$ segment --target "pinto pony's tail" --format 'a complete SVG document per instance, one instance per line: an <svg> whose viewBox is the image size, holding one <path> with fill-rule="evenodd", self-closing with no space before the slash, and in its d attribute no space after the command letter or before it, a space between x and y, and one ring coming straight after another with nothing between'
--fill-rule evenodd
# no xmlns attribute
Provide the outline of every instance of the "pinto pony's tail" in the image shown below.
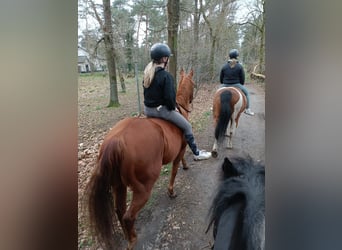
<svg viewBox="0 0 342 250"><path fill-rule="evenodd" d="M102 144L97 161L97 164L87 186L85 191L90 227L94 235L96 235L100 243L104 243L106 248L111 249L113 248L114 222L115 213L113 196L112 191L112 186L122 181L120 179L119 166L121 159L121 148L119 140L111 140Z"/></svg>
<svg viewBox="0 0 342 250"><path fill-rule="evenodd" d="M215 139L219 142L217 143L222 143L230 120L232 115L232 112L230 104L232 97L232 93L229 91L225 91L221 93L220 98L221 105L219 117L217 123L215 130Z"/></svg>

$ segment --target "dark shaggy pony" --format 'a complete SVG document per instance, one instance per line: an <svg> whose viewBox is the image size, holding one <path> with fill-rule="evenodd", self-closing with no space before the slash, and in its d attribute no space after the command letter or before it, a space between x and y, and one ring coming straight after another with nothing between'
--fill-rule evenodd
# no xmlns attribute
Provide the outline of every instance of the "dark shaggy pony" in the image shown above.
<svg viewBox="0 0 342 250"><path fill-rule="evenodd" d="M260 250L265 249L265 199L264 195L265 175L265 169L263 165L253 162L251 158L246 159L238 158L234 160L234 164L227 158L225 158L222 167L224 175L224 179L214 199L210 212L210 222L207 232L213 224L213 233L215 241L213 249L225 250Z"/></svg>

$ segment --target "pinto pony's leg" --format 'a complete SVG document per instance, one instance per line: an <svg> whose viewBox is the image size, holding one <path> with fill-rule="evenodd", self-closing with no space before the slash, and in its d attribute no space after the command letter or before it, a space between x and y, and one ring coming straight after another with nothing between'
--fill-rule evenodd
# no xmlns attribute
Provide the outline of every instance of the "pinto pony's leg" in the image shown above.
<svg viewBox="0 0 342 250"><path fill-rule="evenodd" d="M227 137L228 138L226 148L231 149L233 148L232 139L233 134L231 131Z"/></svg>
<svg viewBox="0 0 342 250"><path fill-rule="evenodd" d="M234 127L236 126L235 121L235 112L233 112L232 116L229 122L228 128L227 129L227 133L226 131L228 139L227 141L226 148L231 149L233 148L232 140L234 133Z"/></svg>
<svg viewBox="0 0 342 250"><path fill-rule="evenodd" d="M231 108L232 92L228 90L218 94L220 95L214 98L214 117L216 126L215 127L215 142L213 146L212 155L214 158L218 155L217 151L218 145L222 144L229 129L230 124L233 111Z"/></svg>
<svg viewBox="0 0 342 250"><path fill-rule="evenodd" d="M214 142L211 154L212 154L212 157L217 158L218 155L217 150L218 146L217 145L217 141L215 138Z"/></svg>
<svg viewBox="0 0 342 250"><path fill-rule="evenodd" d="M228 138L227 145L225 146L229 149L231 149L233 148L232 139L234 134L235 136L235 131L238 125L238 120L240 115L240 111L242 103L242 98L241 94L239 94L240 96L239 101L234 105L234 109L230 119L229 122L227 129L226 134Z"/></svg>

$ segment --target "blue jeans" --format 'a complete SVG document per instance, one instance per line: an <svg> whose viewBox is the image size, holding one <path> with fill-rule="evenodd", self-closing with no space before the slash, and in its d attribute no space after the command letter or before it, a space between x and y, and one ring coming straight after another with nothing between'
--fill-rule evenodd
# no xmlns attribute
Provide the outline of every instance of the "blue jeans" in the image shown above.
<svg viewBox="0 0 342 250"><path fill-rule="evenodd" d="M248 110L250 102L249 94L247 88L243 85L239 83L235 83L237 84L220 84L220 87L237 87L241 89L244 93L246 97L247 101L247 107L246 107Z"/></svg>

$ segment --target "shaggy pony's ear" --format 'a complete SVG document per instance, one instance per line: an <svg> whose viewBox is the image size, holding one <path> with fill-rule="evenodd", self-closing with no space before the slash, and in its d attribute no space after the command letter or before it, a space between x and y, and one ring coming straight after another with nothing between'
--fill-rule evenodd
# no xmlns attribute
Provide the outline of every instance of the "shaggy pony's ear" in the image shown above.
<svg viewBox="0 0 342 250"><path fill-rule="evenodd" d="M224 177L225 179L228 178L236 176L239 176L239 171L237 169L227 157L226 158L225 156L224 161L222 165L222 169L224 173Z"/></svg>

